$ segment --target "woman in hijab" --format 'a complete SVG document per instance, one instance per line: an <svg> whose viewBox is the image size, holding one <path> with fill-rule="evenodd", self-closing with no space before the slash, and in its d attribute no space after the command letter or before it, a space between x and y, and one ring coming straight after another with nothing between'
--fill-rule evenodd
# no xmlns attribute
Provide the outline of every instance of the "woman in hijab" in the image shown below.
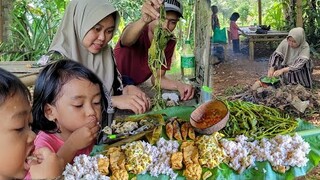
<svg viewBox="0 0 320 180"><path fill-rule="evenodd" d="M304 29L300 27L296 27L289 31L287 38L282 41L279 45L275 51L271 56L269 61L269 65L268 76L273 78L273 76L277 77L279 76L284 84L300 84L308 88L312 88L312 80L311 76L312 72L312 62L310 58L310 51L309 46L305 39Z"/></svg>
<svg viewBox="0 0 320 180"><path fill-rule="evenodd" d="M105 90L105 94L109 102L108 112L113 113L113 107L120 109L127 109L132 111L137 114L146 112L151 107L150 98L136 86L130 85L123 87L122 83L121 76L116 66L112 48L108 43L112 38L118 27L120 16L112 4L105 0L74 0L69 3L59 28L49 49L51 60L57 60L63 58L68 58L79 62L94 72L100 78L104 85Z"/></svg>

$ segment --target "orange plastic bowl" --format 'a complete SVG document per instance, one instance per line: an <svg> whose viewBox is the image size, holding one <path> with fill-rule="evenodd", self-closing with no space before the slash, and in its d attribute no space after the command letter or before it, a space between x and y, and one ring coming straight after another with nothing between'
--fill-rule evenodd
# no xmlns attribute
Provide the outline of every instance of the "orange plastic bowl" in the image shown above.
<svg viewBox="0 0 320 180"><path fill-rule="evenodd" d="M196 132L203 134L209 135L220 130L225 127L226 124L229 118L229 111L225 103L219 100L212 100L201 105L193 111L190 117L190 123Z"/></svg>

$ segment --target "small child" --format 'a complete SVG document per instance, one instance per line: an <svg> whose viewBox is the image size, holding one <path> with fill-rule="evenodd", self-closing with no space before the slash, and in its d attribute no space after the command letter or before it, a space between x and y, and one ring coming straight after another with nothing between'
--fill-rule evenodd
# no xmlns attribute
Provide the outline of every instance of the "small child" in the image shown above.
<svg viewBox="0 0 320 180"><path fill-rule="evenodd" d="M0 68L0 148L0 157L1 161L0 166L0 179L35 179L54 178L59 176L63 173L60 167L62 163L62 159L57 158L56 154L51 152L47 148L42 148L35 151L33 142L35 138L35 134L30 127L32 120L30 100L31 96L28 90L22 82L15 76L9 72ZM31 160L36 158L36 161Z"/></svg>
<svg viewBox="0 0 320 180"><path fill-rule="evenodd" d="M58 156L63 158L65 162L64 167L68 163L72 163L75 156L82 154L89 155L96 141L100 126L101 120L106 118L105 107L107 101L103 93L103 85L97 76L91 71L80 63L70 60L60 60L47 66L41 71L35 84L32 112L34 119L32 126L33 130L37 132L37 136L35 140L36 149L42 147L48 147L52 152L56 152Z"/></svg>
<svg viewBox="0 0 320 180"><path fill-rule="evenodd" d="M211 6L212 16L211 14L212 27L213 33L216 28L220 28L220 25L219 20L217 15L218 11L218 7L214 5Z"/></svg>
<svg viewBox="0 0 320 180"><path fill-rule="evenodd" d="M233 52L236 53L240 53L240 47L239 34L238 30L240 30L241 32L241 30L236 23L236 22L239 18L240 17L239 13L235 12L231 15L230 20L230 35L233 45Z"/></svg>

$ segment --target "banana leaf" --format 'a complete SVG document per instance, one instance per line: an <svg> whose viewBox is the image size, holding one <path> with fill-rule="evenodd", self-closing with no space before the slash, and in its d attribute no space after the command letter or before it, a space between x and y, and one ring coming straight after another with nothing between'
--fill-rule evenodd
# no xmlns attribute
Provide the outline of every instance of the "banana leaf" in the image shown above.
<svg viewBox="0 0 320 180"><path fill-rule="evenodd" d="M213 175L207 179L214 180L237 180L260 179L267 179L288 180L292 180L297 177L306 175L310 171L319 164L320 160L320 133L304 137L303 137L305 141L309 143L311 150L308 155L309 161L305 167L291 167L287 172L283 174L273 171L272 167L269 162L256 162L254 167L249 168L241 174L239 174L225 164L221 164L219 168L209 169L203 167L203 173L207 171L211 171ZM165 109L160 111L152 112L152 114L164 114L168 117L172 117L176 116L182 119L188 120L191 114L195 107L186 107L178 106ZM170 180L169 176L161 175L157 177L153 177L147 173L145 174L136 175L138 180ZM297 119L299 125L295 132L311 129L315 129L316 127L309 123L301 119ZM96 154L104 150L104 146L96 146L92 154ZM182 175L182 171L176 171L179 175L177 179L185 179Z"/></svg>

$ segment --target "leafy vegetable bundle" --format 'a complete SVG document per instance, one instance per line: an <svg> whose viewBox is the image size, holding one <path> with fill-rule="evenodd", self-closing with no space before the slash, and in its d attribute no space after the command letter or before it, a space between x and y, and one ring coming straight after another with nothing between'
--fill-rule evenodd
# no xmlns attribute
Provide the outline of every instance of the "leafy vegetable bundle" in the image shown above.
<svg viewBox="0 0 320 180"><path fill-rule="evenodd" d="M165 19L165 12L163 4L160 8L160 17L158 25L155 27L153 41L152 39L151 45L148 52L148 64L150 69L152 73L155 78L154 86L153 87L156 91L156 93L153 99L153 109L151 110L160 110L165 108L165 103L161 96L162 91L161 90L161 76L157 74L161 69L162 65L166 67L166 60L164 52L164 50L167 44L170 39L173 39L173 34L166 29L162 28L162 25Z"/></svg>
<svg viewBox="0 0 320 180"><path fill-rule="evenodd" d="M229 119L226 126L222 129L222 133L225 134L225 138L234 138L238 135L244 134L245 136L255 138L253 139L271 138L279 134L283 135L288 134L296 129L298 122L294 119L289 116L281 112L276 109L261 105L257 105L249 102L241 101L227 101L226 103L230 112Z"/></svg>
<svg viewBox="0 0 320 180"><path fill-rule="evenodd" d="M265 76L260 79L261 81L261 82L274 85L275 84L279 82L281 80L277 77L269 77Z"/></svg>

